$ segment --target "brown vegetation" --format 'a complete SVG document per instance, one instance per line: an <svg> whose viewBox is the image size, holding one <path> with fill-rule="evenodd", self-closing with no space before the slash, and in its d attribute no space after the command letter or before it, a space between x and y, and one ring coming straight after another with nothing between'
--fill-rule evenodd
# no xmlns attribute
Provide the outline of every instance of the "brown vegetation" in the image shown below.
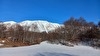
<svg viewBox="0 0 100 56"><path fill-rule="evenodd" d="M84 20L85 19L81 17L78 19L73 18L75 17L71 17L70 19L64 22L64 27L61 27L52 32L47 32L49 33L43 32L41 33L28 31L28 29L26 29L20 26L21 25L16 25L16 28L14 28L10 27L7 31L6 28L3 24L0 24L0 41L1 41L0 43L2 43L2 40L4 40L6 41L2 44L5 44L7 47L8 45L12 47L23 46L37 44L41 43L43 41L48 41L52 43L60 44L64 45L68 45L70 46L68 42L72 43L73 44L83 43L84 45L84 43L91 46L96 47L94 46L99 47L100 47L100 23L99 21L98 25L96 25L92 22L88 22Z"/></svg>

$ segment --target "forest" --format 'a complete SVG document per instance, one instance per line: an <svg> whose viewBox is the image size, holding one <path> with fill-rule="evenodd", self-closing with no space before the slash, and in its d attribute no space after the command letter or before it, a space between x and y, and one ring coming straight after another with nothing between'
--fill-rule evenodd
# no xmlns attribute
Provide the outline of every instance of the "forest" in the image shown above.
<svg viewBox="0 0 100 56"><path fill-rule="evenodd" d="M11 45L13 47L21 46L26 45L24 46L28 45L32 45L41 43L43 41L48 41L49 43L56 44L60 44L68 46L72 46L80 44L86 45L96 48L100 48L100 22L98 22L98 24L93 23L95 22L87 22L83 17L77 18L71 17L63 23L64 27L61 27L57 29L52 32L47 32L49 33L44 32L38 33L40 32L36 32L28 31L28 30L24 28L19 25L16 26L16 29L11 27L7 30L6 31L6 27L2 24L0 24L0 41L3 40L4 40L6 41L2 44ZM0 22L0 23L4 23L2 22ZM72 44L69 44L70 43Z"/></svg>

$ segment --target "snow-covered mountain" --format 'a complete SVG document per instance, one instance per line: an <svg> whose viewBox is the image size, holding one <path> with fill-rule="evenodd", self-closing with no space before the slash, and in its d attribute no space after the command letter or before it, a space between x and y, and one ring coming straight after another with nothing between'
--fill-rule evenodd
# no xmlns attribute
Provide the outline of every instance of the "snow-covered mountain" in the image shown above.
<svg viewBox="0 0 100 56"><path fill-rule="evenodd" d="M23 27L25 31L26 30L36 32L45 32L49 33L47 32L52 31L58 28L63 26L63 25L55 23L53 23L46 21L37 20L33 21L30 21L26 20L28 21L19 22L19 23L12 21L5 22L3 23L7 28L8 29L11 27L16 29L16 25L19 25Z"/></svg>
<svg viewBox="0 0 100 56"><path fill-rule="evenodd" d="M7 29L12 28L10 27L15 28L17 24L17 23L13 21L6 21L8 22L3 22L4 26L6 26Z"/></svg>

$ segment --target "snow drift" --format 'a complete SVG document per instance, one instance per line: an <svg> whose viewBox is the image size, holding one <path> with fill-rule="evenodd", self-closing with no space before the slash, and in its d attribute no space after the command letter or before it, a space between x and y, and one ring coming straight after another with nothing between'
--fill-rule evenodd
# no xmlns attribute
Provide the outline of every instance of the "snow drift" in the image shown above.
<svg viewBox="0 0 100 56"><path fill-rule="evenodd" d="M59 45L54 44L50 44L46 42L42 42L41 44L29 46L23 47L8 48L0 48L0 56L100 56L100 50L97 50L87 46L76 46L72 47L64 46L59 44Z"/></svg>

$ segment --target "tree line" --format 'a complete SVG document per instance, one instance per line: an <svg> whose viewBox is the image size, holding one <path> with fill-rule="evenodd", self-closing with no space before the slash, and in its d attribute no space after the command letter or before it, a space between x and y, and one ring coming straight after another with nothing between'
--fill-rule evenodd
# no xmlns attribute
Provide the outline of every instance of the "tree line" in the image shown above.
<svg viewBox="0 0 100 56"><path fill-rule="evenodd" d="M64 22L64 27L56 29L55 32L50 33L50 35L53 35L55 37L50 37L52 38L51 39L47 39L52 43L59 43L64 45L68 45L68 41L69 42L73 44L79 44L88 45L96 48L99 47L100 47L100 22L97 23L99 24L96 24L92 22L88 22L82 17L81 17L77 19L73 17L70 18L70 19ZM51 38L49 37L47 37L49 38Z"/></svg>

